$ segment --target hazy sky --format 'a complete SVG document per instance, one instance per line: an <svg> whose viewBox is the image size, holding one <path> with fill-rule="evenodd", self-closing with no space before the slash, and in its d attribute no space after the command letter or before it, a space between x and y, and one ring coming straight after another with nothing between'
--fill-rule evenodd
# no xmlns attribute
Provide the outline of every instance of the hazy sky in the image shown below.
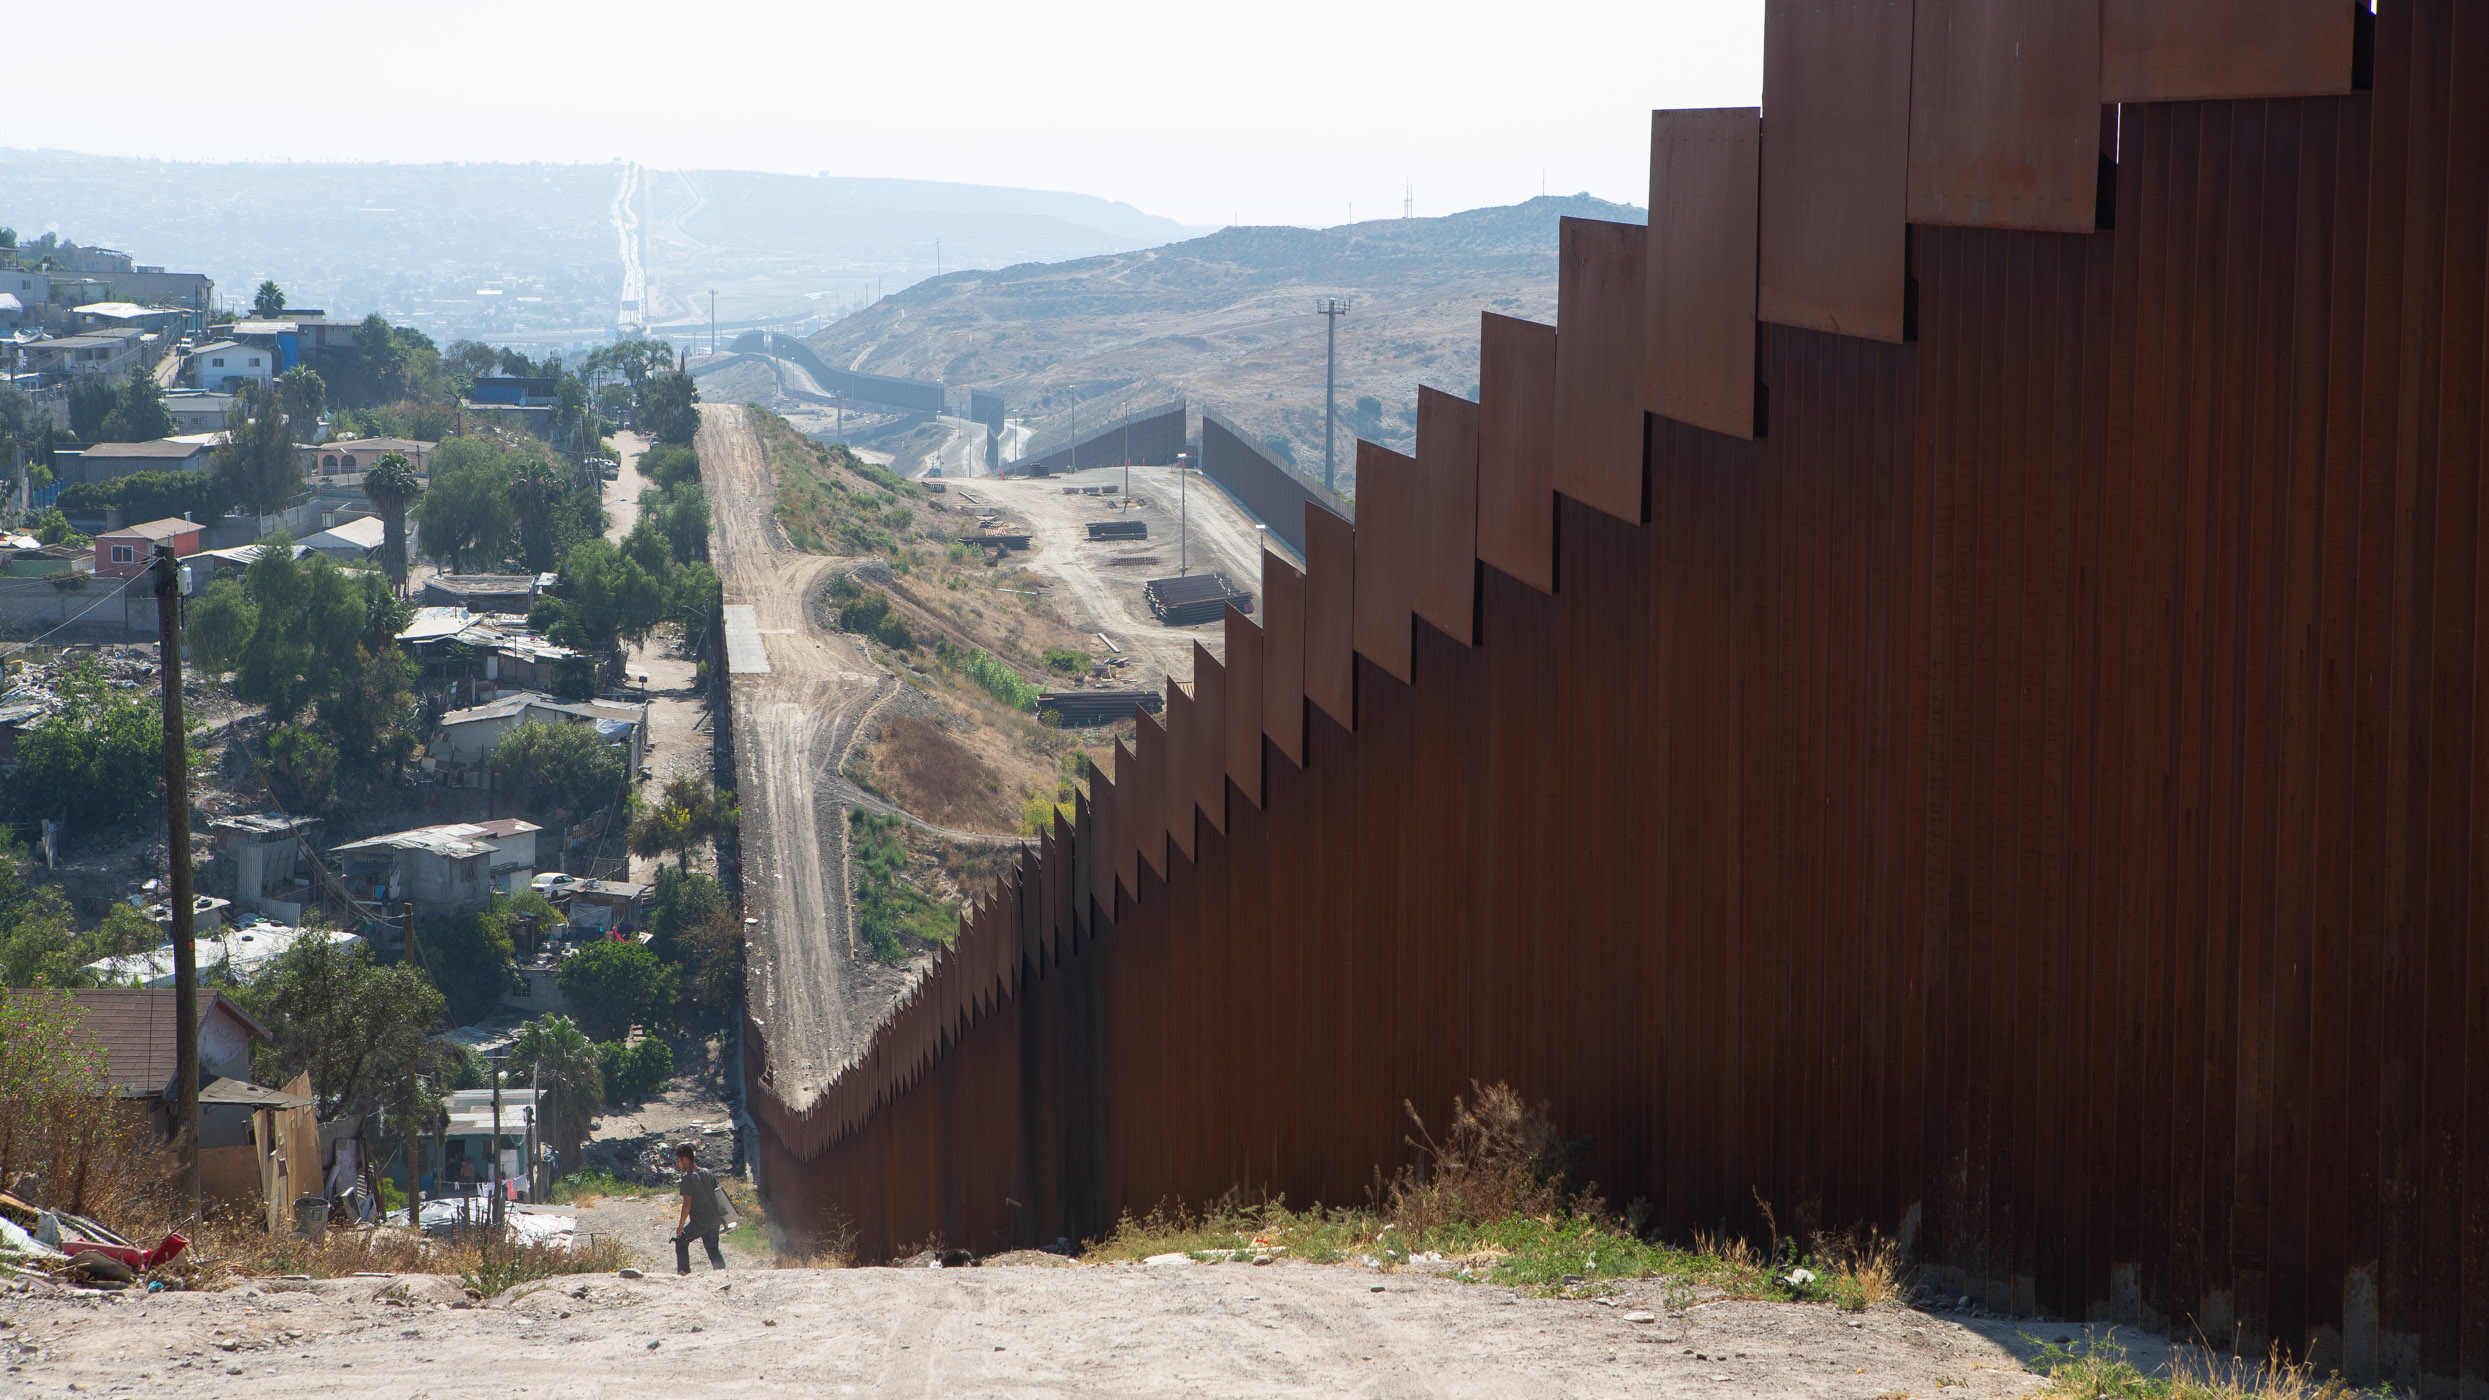
<svg viewBox="0 0 2489 1400"><path fill-rule="evenodd" d="M1275 0L1214 4L1108 0L861 4L790 0L641 3L259 1L241 8L144 0L114 7L102 58L22 58L0 89L0 145L189 159L596 161L947 180L1078 191L1113 198L1192 224L1337 222L1397 215L1407 179L1420 216L1518 200L1541 190L1644 202L1649 110L1758 102L1762 0L1569 0L1401 5Z"/></svg>

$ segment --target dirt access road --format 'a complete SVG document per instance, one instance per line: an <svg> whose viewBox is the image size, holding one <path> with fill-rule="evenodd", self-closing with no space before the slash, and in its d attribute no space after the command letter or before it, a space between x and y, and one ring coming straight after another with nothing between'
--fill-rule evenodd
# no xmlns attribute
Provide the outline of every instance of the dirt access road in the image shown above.
<svg viewBox="0 0 2489 1400"><path fill-rule="evenodd" d="M742 405L704 405L697 447L713 508L712 553L727 604L754 608L771 672L735 677L732 709L747 916L753 918L746 1002L768 1039L772 1090L792 1106L809 1104L874 1026L900 975L856 955L849 912L845 820L835 781L860 730L899 684L870 661L852 639L822 625L815 608L837 559L794 551L773 519L774 484L762 446Z"/></svg>
<svg viewBox="0 0 2489 1400"><path fill-rule="evenodd" d="M0 1395L86 1391L313 1400L341 1392L394 1397L744 1396L764 1385L801 1395L944 1396L1794 1397L1983 1400L2028 1394L2039 1383L2018 1366L2023 1336L2074 1336L2074 1326L1968 1321L1884 1305L1854 1317L1822 1306L1720 1302L1671 1315L1646 1285L1601 1303L1522 1296L1507 1288L1344 1267L1175 1264L811 1270L747 1268L737 1259L725 1273L573 1276L525 1286L470 1308L454 1280L432 1277L261 1283L221 1294L0 1296L0 1351L10 1370ZM2136 1347L2138 1363L2152 1364L2157 1348Z"/></svg>

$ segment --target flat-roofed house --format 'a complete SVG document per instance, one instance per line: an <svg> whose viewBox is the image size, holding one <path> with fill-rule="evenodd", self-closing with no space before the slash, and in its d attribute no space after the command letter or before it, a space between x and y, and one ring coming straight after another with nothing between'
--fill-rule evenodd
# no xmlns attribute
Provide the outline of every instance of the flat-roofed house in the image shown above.
<svg viewBox="0 0 2489 1400"><path fill-rule="evenodd" d="M172 542L177 559L198 554L203 525L180 518L166 518L101 534L94 541L97 576L130 577L143 571L149 566L156 544Z"/></svg>

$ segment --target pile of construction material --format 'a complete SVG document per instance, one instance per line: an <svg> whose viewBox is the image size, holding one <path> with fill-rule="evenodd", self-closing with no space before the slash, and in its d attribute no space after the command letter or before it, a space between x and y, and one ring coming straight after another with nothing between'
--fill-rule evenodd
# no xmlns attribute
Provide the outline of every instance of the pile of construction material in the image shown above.
<svg viewBox="0 0 2489 1400"><path fill-rule="evenodd" d="M1222 575L1208 573L1150 580L1144 590L1153 613L1170 626L1185 626L1222 621L1226 606L1232 603L1242 612L1252 612L1252 594L1235 586Z"/></svg>

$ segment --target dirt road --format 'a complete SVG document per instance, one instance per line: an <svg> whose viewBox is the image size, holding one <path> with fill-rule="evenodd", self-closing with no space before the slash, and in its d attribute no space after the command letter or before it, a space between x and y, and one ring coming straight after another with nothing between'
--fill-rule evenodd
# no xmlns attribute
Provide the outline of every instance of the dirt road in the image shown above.
<svg viewBox="0 0 2489 1400"><path fill-rule="evenodd" d="M1962 1321L1886 1305L1855 1317L1822 1306L1721 1302L1671 1315L1647 1286L1604 1305L1434 1278L1295 1264L769 1270L732 1260L726 1273L573 1276L530 1285L469 1308L454 1279L371 1277L260 1285L219 1294L0 1297L1 1341L13 1393L127 1390L175 1396L325 1397L339 1392L407 1397L737 1396L764 1384L789 1394L924 1396L1825 1397L1938 1397L1972 1400L2027 1394L2038 1382L2019 1368L2020 1335L2073 1336L2074 1326Z"/></svg>
<svg viewBox="0 0 2489 1400"><path fill-rule="evenodd" d="M1115 498L1063 494L1066 486L1125 485L1124 468L1103 468L1049 478L981 479L967 489L982 506L1028 523L1033 534L1025 566L1056 585L1053 603L1066 622L1086 632L1104 632L1141 664L1128 668L1123 682L1138 688L1158 688L1168 676L1188 682L1193 673L1192 646L1198 640L1215 655L1223 653L1223 630L1217 623L1176 629L1161 624L1149 610L1142 587L1148 579L1175 575L1181 567L1220 573L1259 596L1261 545L1255 523L1219 490L1192 473L1179 492L1178 473L1170 468L1134 467L1129 472L1131 490L1142 506L1129 512L1114 508ZM1145 540L1090 541L1088 523L1135 518L1146 522L1149 533ZM1155 558L1150 565L1116 565L1117 556Z"/></svg>
<svg viewBox="0 0 2489 1400"><path fill-rule="evenodd" d="M832 785L860 728L898 684L869 661L851 638L819 625L814 608L836 559L793 551L772 518L774 487L762 448L742 405L703 405L698 448L713 507L712 550L727 604L754 607L771 671L734 679L733 715L746 915L753 918L748 1008L768 1036L774 1089L785 1102L799 1107L811 1101L876 1022L896 974L856 957L847 906L845 818Z"/></svg>

